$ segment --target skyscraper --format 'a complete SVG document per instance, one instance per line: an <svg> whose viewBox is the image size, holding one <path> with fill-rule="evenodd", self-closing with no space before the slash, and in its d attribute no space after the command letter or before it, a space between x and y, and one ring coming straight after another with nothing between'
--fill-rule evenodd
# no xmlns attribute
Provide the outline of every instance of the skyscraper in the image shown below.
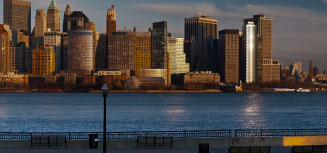
<svg viewBox="0 0 327 153"><path fill-rule="evenodd" d="M107 39L107 34L100 34L99 37L98 43L97 45L95 59L96 57L96 71L107 69L108 65L107 59L108 61Z"/></svg>
<svg viewBox="0 0 327 153"><path fill-rule="evenodd" d="M203 15L199 13L194 17L189 18L185 18L185 40L187 41L191 41L191 70L194 71L205 71L210 70L210 58L209 51L208 47L211 41L212 40L217 39L218 35L217 36L218 30L218 20L213 19L208 16Z"/></svg>
<svg viewBox="0 0 327 153"><path fill-rule="evenodd" d="M131 31L123 30L125 31L121 31L113 32L112 34L108 39L108 69L113 70L133 70L134 66L134 58L133 53L134 55L133 48L133 34Z"/></svg>
<svg viewBox="0 0 327 153"><path fill-rule="evenodd" d="M114 5L112 5L110 9L109 8L107 12L107 16L106 31L108 36L112 35L113 34L111 33L116 31L116 11L114 7Z"/></svg>
<svg viewBox="0 0 327 153"><path fill-rule="evenodd" d="M256 81L256 63L257 65L256 58L256 42L257 26L252 22L246 22L243 26L243 33L241 41L242 45L240 56L240 67L241 71L240 72L240 76L242 81L248 83L255 83Z"/></svg>
<svg viewBox="0 0 327 153"><path fill-rule="evenodd" d="M60 72L61 68L61 33L57 31L47 31L49 32L45 32L44 37L44 45L47 46L53 47L53 49L55 53L55 72L58 73Z"/></svg>
<svg viewBox="0 0 327 153"><path fill-rule="evenodd" d="M224 29L226 30L219 31L219 49L218 56L219 58L218 71L221 77L222 81L226 82L227 83L238 83L239 81L239 30L237 29Z"/></svg>
<svg viewBox="0 0 327 153"><path fill-rule="evenodd" d="M63 32L66 32L67 34L68 30L68 19L70 16L72 12L71 11L70 5L68 4L67 4L64 14L63 28Z"/></svg>
<svg viewBox="0 0 327 153"><path fill-rule="evenodd" d="M143 69L151 69L151 32L147 32L143 33L136 33L134 37L134 44L133 42L134 50L134 65L135 75L136 77L140 77L140 70Z"/></svg>
<svg viewBox="0 0 327 153"><path fill-rule="evenodd" d="M56 31L60 32L60 12L55 1L56 0L52 0L49 7L47 11L47 28L50 29L52 30L50 31Z"/></svg>
<svg viewBox="0 0 327 153"><path fill-rule="evenodd" d="M45 10L36 10L35 25L35 37L42 37L44 36L44 32L46 32L47 26L46 17Z"/></svg>
<svg viewBox="0 0 327 153"><path fill-rule="evenodd" d="M55 70L55 53L52 47L46 46L40 46L34 49L33 48L32 57L32 73L36 75L42 76L46 76L53 75L53 73Z"/></svg>
<svg viewBox="0 0 327 153"><path fill-rule="evenodd" d="M314 78L314 69L312 60L310 60L309 63L309 77Z"/></svg>
<svg viewBox="0 0 327 153"><path fill-rule="evenodd" d="M3 11L4 19L3 17L4 24L6 24L10 26L12 30L14 30L23 31L25 35L29 35L31 32L31 2L27 1L19 0L4 0L4 7Z"/></svg>
<svg viewBox="0 0 327 153"><path fill-rule="evenodd" d="M169 65L170 71L169 69L170 74L178 74L185 73L189 72L189 63L186 63L186 55L184 52L184 38L169 37L168 40L167 50L169 54Z"/></svg>
<svg viewBox="0 0 327 153"><path fill-rule="evenodd" d="M22 43L16 44L17 43L11 44L9 54L10 68L10 72L21 73L25 72L24 71L25 65L24 61L25 57L25 43L21 42Z"/></svg>
<svg viewBox="0 0 327 153"><path fill-rule="evenodd" d="M89 30L70 30L68 36L68 70L71 72L80 72L84 73L85 72L90 73L92 72L95 65L94 61L93 44L93 32Z"/></svg>
<svg viewBox="0 0 327 153"><path fill-rule="evenodd" d="M257 15L254 15L253 18L249 19L245 19L244 22L253 22L257 27L256 48L257 70L257 82L269 82L280 81L280 66L279 62L272 59L272 24L274 19L270 17L267 17L261 14Z"/></svg>
<svg viewBox="0 0 327 153"><path fill-rule="evenodd" d="M10 31L8 31L8 28L10 28L5 26L7 25L0 24L0 73L4 73L5 74L9 72L10 72L9 48L10 48Z"/></svg>
<svg viewBox="0 0 327 153"><path fill-rule="evenodd" d="M157 22L153 23L153 29L151 35L151 68L154 69L167 69L167 40L168 36L167 27L167 21L160 21L162 22Z"/></svg>

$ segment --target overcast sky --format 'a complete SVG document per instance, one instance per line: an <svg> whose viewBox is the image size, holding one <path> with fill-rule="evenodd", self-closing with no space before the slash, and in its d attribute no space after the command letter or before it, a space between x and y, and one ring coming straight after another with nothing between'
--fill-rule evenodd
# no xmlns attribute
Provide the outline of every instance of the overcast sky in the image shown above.
<svg viewBox="0 0 327 153"><path fill-rule="evenodd" d="M168 30L173 36L184 37L184 18L194 16L197 12L201 12L214 18L219 20L218 29L241 29L243 19L251 17L255 14L264 14L275 19L273 27L273 53L274 59L280 60L283 65L289 65L294 61L298 60L302 62L304 71L308 71L308 64L309 60L313 60L314 64L320 67L321 71L327 68L327 0L167 0L163 1L151 0L56 0L62 15L68 2L73 10L82 10L90 19L96 23L96 30L101 33L105 32L106 16L107 9L114 3L117 13L117 23L118 29L136 27L138 31L146 31L151 26L153 22L165 20L168 21ZM52 0L32 0L32 28L34 26L35 9L46 9ZM3 11L0 12L0 22L3 23ZM3 0L0 0L0 8L3 10Z"/></svg>

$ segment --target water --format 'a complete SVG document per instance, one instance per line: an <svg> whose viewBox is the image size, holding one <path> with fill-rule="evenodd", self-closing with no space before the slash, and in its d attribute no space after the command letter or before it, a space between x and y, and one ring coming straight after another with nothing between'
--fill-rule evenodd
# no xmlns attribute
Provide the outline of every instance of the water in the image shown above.
<svg viewBox="0 0 327 153"><path fill-rule="evenodd" d="M158 93L117 93L108 95L107 118L107 126L110 131L148 131L161 130L165 131L170 130L210 130L233 129L294 129L327 128L327 94L323 93L251 93L247 94L233 93L168 93L162 94ZM103 99L101 94L92 93L0 93L0 131L23 132L91 132L102 131L103 113Z"/></svg>

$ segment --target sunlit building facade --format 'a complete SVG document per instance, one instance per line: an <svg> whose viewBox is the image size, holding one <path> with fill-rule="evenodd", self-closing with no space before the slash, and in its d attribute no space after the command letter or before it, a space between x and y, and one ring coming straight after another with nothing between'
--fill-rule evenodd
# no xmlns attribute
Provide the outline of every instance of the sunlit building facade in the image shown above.
<svg viewBox="0 0 327 153"><path fill-rule="evenodd" d="M45 46L49 46L53 47L53 48L55 52L55 59L56 63L55 70L56 73L59 73L61 69L61 38L61 33L56 31L47 31L49 32L45 32L44 37L44 44Z"/></svg>
<svg viewBox="0 0 327 153"><path fill-rule="evenodd" d="M257 65L256 74L257 74L256 81L260 83L269 82L276 82L280 81L280 65L278 61L272 59L272 26L274 19L270 17L267 17L262 14L258 14L260 15L254 15L253 18L244 20L245 23L249 22L253 22L257 27L256 48L256 61Z"/></svg>
<svg viewBox="0 0 327 153"><path fill-rule="evenodd" d="M10 60L9 56L10 42L10 31L6 30L8 29L8 26L6 25L0 24L0 73L8 74L6 73L10 72Z"/></svg>
<svg viewBox="0 0 327 153"><path fill-rule="evenodd" d="M40 46L32 50L32 73L35 75L42 76L46 76L53 75L53 74L55 71L55 53L53 49L53 47L47 46Z"/></svg>
<svg viewBox="0 0 327 153"><path fill-rule="evenodd" d="M184 52L184 38L169 37L168 40L167 50L169 55L168 54L169 60L169 73L172 74L176 74L185 73L189 72L189 63L186 63L186 55Z"/></svg>
<svg viewBox="0 0 327 153"><path fill-rule="evenodd" d="M108 38L108 69L113 70L122 70L126 69L133 70L134 66L134 62L133 39L133 33L130 31L119 31L117 32L113 32L111 36L109 37Z"/></svg>
<svg viewBox="0 0 327 153"><path fill-rule="evenodd" d="M149 32L145 32L147 33L136 33L134 37L134 45L133 43L134 49L134 65L135 75L136 77L140 77L140 69L151 69L151 33Z"/></svg>
<svg viewBox="0 0 327 153"><path fill-rule="evenodd" d="M34 28L35 32L34 30L35 34L35 37L42 37L44 36L44 32L46 32L47 26L46 17L45 10L41 10L43 9L39 10L36 10L35 25L35 30Z"/></svg>
<svg viewBox="0 0 327 153"><path fill-rule="evenodd" d="M68 70L71 72L86 72L91 73L93 70L95 64L93 58L94 60L93 45L93 32L89 30L71 30L68 35Z"/></svg>
<svg viewBox="0 0 327 153"><path fill-rule="evenodd" d="M116 31L116 11L114 7L114 5L112 5L110 9L109 8L107 12L106 31L108 36L112 35L113 34L111 33Z"/></svg>
<svg viewBox="0 0 327 153"><path fill-rule="evenodd" d="M52 30L50 31L56 31L60 32L60 12L55 1L56 0L52 0L49 7L47 11L47 28L50 29Z"/></svg>
<svg viewBox="0 0 327 153"><path fill-rule="evenodd" d="M243 26L242 45L240 57L240 59L241 65L240 63L241 72L240 76L242 76L241 80L247 83L255 83L256 81L256 63L257 65L256 58L256 39L257 29L256 24L255 26L253 22L248 22L243 25Z"/></svg>
<svg viewBox="0 0 327 153"><path fill-rule="evenodd" d="M145 77L154 78L163 78L165 80L165 84L168 85L168 78L167 69L140 69L140 77L144 77L147 78Z"/></svg>

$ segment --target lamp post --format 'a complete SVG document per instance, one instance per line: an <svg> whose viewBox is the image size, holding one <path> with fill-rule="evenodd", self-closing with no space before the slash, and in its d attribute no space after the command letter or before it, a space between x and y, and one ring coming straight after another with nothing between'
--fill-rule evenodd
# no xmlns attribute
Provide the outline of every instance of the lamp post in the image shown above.
<svg viewBox="0 0 327 153"><path fill-rule="evenodd" d="M107 140L106 135L106 100L108 93L109 88L108 87L105 83L102 88L102 90L104 101L104 113L103 128L103 153L106 153L107 149L106 148L106 138Z"/></svg>

